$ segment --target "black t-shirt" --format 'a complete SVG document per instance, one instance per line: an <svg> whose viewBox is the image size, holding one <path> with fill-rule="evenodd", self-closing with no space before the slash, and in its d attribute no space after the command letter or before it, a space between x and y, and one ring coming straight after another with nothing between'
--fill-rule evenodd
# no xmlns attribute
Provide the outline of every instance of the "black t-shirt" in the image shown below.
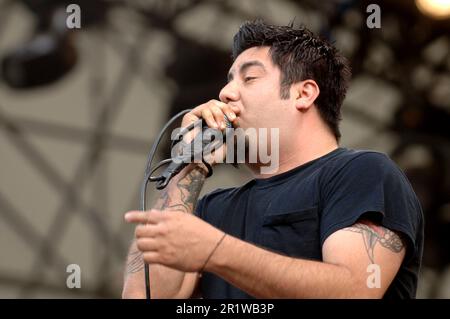
<svg viewBox="0 0 450 319"><path fill-rule="evenodd" d="M389 229L403 234L407 241L407 251L400 269L383 298L415 298L423 247L423 214L418 200L409 182L401 170L383 153L339 148L327 154L284 173L264 179L255 179L238 188L220 189L206 195L199 201L196 210L196 215L216 227L231 235L269 250L293 257L322 261L322 246L327 237L338 230L353 225L364 213L371 213L367 216ZM214 274L205 272L202 277L200 285L202 296L206 298L252 298L248 294L223 280Z"/></svg>

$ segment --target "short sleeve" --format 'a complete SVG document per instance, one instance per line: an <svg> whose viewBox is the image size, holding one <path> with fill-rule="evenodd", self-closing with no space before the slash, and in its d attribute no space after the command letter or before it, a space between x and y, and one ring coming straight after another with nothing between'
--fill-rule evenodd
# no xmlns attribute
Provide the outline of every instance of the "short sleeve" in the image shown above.
<svg viewBox="0 0 450 319"><path fill-rule="evenodd" d="M395 163L384 154L375 152L364 152L348 161L341 168L336 168L329 173L329 177L324 183L322 190L321 241L322 246L327 237L336 231L354 224L363 214L367 214L370 218L393 231L399 231L406 235L410 242L411 247L415 247L422 216L422 212L417 198L409 182L403 172L397 167Z"/></svg>
<svg viewBox="0 0 450 319"><path fill-rule="evenodd" d="M202 197L197 201L194 211L194 215L202 219L204 219L204 209L206 201L206 199L207 195L206 195Z"/></svg>

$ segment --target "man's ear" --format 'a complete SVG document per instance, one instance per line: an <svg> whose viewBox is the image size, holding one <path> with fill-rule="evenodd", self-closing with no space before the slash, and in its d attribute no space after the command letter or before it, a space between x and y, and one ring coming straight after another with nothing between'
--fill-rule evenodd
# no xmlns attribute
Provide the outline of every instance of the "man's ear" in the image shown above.
<svg viewBox="0 0 450 319"><path fill-rule="evenodd" d="M295 99L295 103L297 110L302 111L306 111L312 106L319 95L320 91L319 87L315 81L310 79L308 79L294 84L293 87Z"/></svg>

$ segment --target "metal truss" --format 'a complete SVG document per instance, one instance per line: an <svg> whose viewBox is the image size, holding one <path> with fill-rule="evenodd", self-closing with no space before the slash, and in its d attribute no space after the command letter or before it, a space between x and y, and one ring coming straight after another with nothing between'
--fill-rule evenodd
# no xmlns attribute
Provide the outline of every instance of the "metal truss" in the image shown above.
<svg viewBox="0 0 450 319"><path fill-rule="evenodd" d="M199 45L196 41L178 33L174 26L177 18L188 11L204 4L205 0L177 1L108 1L111 8L122 8L135 11L144 19L134 43L129 45L122 39L119 32L114 32L114 25L108 22L94 27L98 39L92 45L92 50L104 53L105 46L109 46L121 57L122 67L109 93L103 85L106 67L102 58L95 59L90 67L89 94L93 112L93 129L81 129L43 121L8 115L0 104L0 133L6 135L13 146L45 180L50 188L60 196L60 202L46 234L41 234L25 216L5 195L0 193L0 220L8 225L36 253L28 275L24 278L11 274L0 274L0 285L12 285L20 288L20 297L34 297L37 288L64 294L72 292L76 296L80 294L77 290L69 291L65 286L53 285L44 280L45 269L62 270L69 262L58 252L57 243L61 241L75 213L79 215L107 252L102 257L98 271L96 287L82 293L102 297L118 297L108 280L108 267L114 262L124 262L128 240L119 232L114 233L104 222L108 199L106 195L107 182L96 182L96 202L91 203L84 201L79 191L92 180L93 172L102 172L100 180L107 181L106 171L102 170L105 150L114 149L127 153L146 154L151 141L123 136L111 133L111 125L120 115L125 96L129 91L134 78L138 77L146 82L150 80L148 69L142 55L148 42L146 38L151 30L165 31L178 43ZM356 33L360 44L358 51L352 55L353 75L367 74L380 79L398 89L405 100L427 101L427 97L416 91L406 79L412 77L413 67L423 62L417 52L436 39L448 33L448 29L432 29L424 41L416 41L413 34L402 31L403 37L396 42L388 43L383 38L381 32L370 31L365 26ZM51 165L48 155L31 143L28 137L32 135L49 137L70 143L81 143L85 145L85 151L76 168L72 179L68 181ZM329 19L323 25L324 34L339 27L345 26L345 9L358 8L354 1L286 1L303 8L320 12ZM373 73L365 64L371 41L382 41L394 51L397 64L394 73ZM378 132L389 131L396 132L390 123L381 122L362 110L347 104L347 111L360 121L376 128ZM209 1L223 12L244 20L256 18L238 9L229 1ZM0 6L0 37L3 23L7 23L8 10L14 1L1 1ZM381 5L389 7L392 14L400 16L404 13L389 5L390 1L382 1ZM180 103L172 102L172 114L183 107ZM408 13L407 21L414 18ZM437 73L442 66L435 66ZM103 38L108 31L111 36ZM61 277L61 282L65 283L66 278ZM128 202L133 203L137 195ZM336 5L342 5L338 11ZM221 52L225 57L228 52Z"/></svg>

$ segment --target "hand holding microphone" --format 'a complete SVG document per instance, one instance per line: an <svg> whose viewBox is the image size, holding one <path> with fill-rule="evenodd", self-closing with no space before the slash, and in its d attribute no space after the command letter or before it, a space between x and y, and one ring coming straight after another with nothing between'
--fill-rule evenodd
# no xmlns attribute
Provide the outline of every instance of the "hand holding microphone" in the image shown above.
<svg viewBox="0 0 450 319"><path fill-rule="evenodd" d="M217 100L211 100L208 102L200 105L195 108L190 112L185 115L182 122L182 127L186 127L200 119L203 119L210 128L222 130L226 128L225 115L231 123L235 122L240 111L237 107L221 102Z"/></svg>
<svg viewBox="0 0 450 319"><path fill-rule="evenodd" d="M212 173L212 166L221 159L216 157L225 156L225 138L222 134L226 128L232 128L239 112L238 108L216 100L210 100L210 101L195 108L185 115L182 122L181 129L189 129L185 132L177 134L182 137L182 142L177 145L178 153L172 152L172 160L160 177L156 187L158 189L162 189L166 187L171 179L181 171L185 167L191 163L195 163L208 172L209 177ZM212 139L218 132L221 136L220 140ZM211 129L214 131L207 131Z"/></svg>
<svg viewBox="0 0 450 319"><path fill-rule="evenodd" d="M200 133L199 130L200 127L204 132L206 128L216 129L223 132L227 128L233 127L237 120L237 116L240 112L239 108L230 106L231 105L215 100L209 100L211 101L198 106L184 116L183 118L181 127L185 128L201 119L203 120L203 126L200 126L195 129L185 136L184 143L189 143ZM213 158L208 158L208 162L212 165L216 164Z"/></svg>
<svg viewBox="0 0 450 319"><path fill-rule="evenodd" d="M195 127L195 122L201 119L209 128L224 130L227 126L231 128L236 121L240 110L225 103L214 100L210 101L197 107L192 110L186 110L179 113L170 119L161 130L154 142L148 156L143 180L140 191L140 211L127 216L127 222L141 222L139 219L132 217L138 214L146 216L145 222L148 222L146 212L146 190L149 182L156 182L156 189L164 189L168 184L172 177L179 173L190 162L175 163L174 158L163 160L154 167L152 164L159 144L164 134L170 126L182 115L187 114L183 117L182 126L185 130L191 125ZM146 299L151 297L149 268L148 263L153 261L147 259L144 264L145 284ZM183 141L191 143L193 138L200 132L194 130L187 136L183 136ZM154 172L167 163L170 163L161 176L151 176ZM183 213L183 217L192 216ZM207 168L211 172L209 168L211 164L207 164ZM198 231L201 227L193 227ZM219 230L219 236L224 235ZM185 242L185 237L183 236L183 242ZM207 225L203 221L202 225ZM200 233L204 234L203 229ZM203 268L206 264L207 263L203 263ZM192 244L187 247L191 248ZM198 221L199 219L192 218ZM210 230L213 227L209 226ZM205 249L200 250L205 252ZM169 245L162 245L166 247Z"/></svg>

